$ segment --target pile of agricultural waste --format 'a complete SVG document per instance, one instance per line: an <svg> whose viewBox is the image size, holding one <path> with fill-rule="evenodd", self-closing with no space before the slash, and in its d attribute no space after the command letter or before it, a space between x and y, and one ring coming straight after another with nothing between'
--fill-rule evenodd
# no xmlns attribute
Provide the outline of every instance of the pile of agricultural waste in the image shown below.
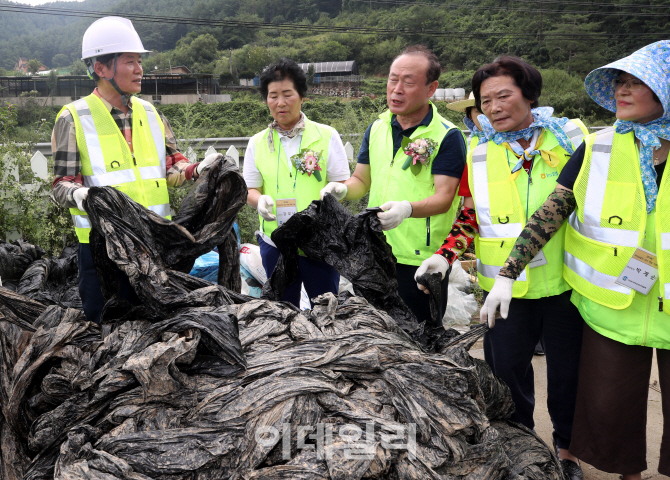
<svg viewBox="0 0 670 480"><path fill-rule="evenodd" d="M87 322L81 310L57 302L50 305L0 287L0 476L4 479L114 480L315 479L562 479L556 455L532 432L506 420L514 409L508 388L492 374L485 362L471 357L467 351L487 328L481 325L462 335L446 330L422 348L388 313L360 296L326 294L314 300L314 309L301 311L286 302L252 298L183 273L204 250L226 243L242 195L212 198L200 208L219 210L216 218L202 212L202 221L184 227L182 223L164 221L111 188L91 188L87 208L94 227L91 243L107 299L100 326ZM142 304L131 306L115 296L115 268L126 272ZM239 173L226 170L227 160L211 171L213 186L237 184ZM366 236L383 235L376 222L368 218ZM376 298L391 309L400 308L394 299Z"/></svg>

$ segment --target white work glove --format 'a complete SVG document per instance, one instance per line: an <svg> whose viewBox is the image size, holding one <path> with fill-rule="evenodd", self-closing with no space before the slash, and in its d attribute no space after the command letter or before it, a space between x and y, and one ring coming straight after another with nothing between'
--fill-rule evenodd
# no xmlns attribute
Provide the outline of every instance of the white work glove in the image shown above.
<svg viewBox="0 0 670 480"><path fill-rule="evenodd" d="M89 188L85 187L81 187L76 189L73 193L73 199L76 204L78 209L82 211L86 211L83 206L83 202L88 196Z"/></svg>
<svg viewBox="0 0 670 480"><path fill-rule="evenodd" d="M434 254L426 259L425 259L416 271L414 277L415 281L417 281L417 287L425 293L430 294L429 290L424 286L418 283L418 278L425 274L429 274L440 273L443 280L450 266L448 260L443 256L438 254Z"/></svg>
<svg viewBox="0 0 670 480"><path fill-rule="evenodd" d="M346 196L348 191L348 187L342 183L338 182L329 182L325 187L321 189L320 194L320 199L323 200L324 196L328 193L334 196L337 201L341 200Z"/></svg>
<svg viewBox="0 0 670 480"><path fill-rule="evenodd" d="M488 322L489 328L493 328L495 324L496 311L499 305L502 318L506 319L509 312L509 306L512 299L512 295L514 280L497 274L494 285L487 297L485 302L480 311L480 322Z"/></svg>
<svg viewBox="0 0 670 480"><path fill-rule="evenodd" d="M206 156L203 161L200 162L196 168L197 175L199 175L207 168L212 164L223 157L223 155L219 153L213 153Z"/></svg>
<svg viewBox="0 0 670 480"><path fill-rule="evenodd" d="M272 212L272 207L274 206L274 202L271 196L267 195L261 195L258 200L257 207L258 212L265 221L276 221L276 216Z"/></svg>
<svg viewBox="0 0 670 480"><path fill-rule="evenodd" d="M388 201L379 207L384 211L377 214L383 231L386 231L395 228L401 224L403 220L411 216L413 210L409 201L405 200L403 201Z"/></svg>

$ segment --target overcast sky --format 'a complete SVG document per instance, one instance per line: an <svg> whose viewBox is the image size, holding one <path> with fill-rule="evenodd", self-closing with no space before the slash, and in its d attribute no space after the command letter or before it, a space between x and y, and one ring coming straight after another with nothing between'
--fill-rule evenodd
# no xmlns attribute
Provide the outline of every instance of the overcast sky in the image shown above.
<svg viewBox="0 0 670 480"><path fill-rule="evenodd" d="M52 2L55 0L12 0L18 3L20 3L34 6L35 5L40 5L46 3ZM83 0L58 0L60 1L64 1L79 2Z"/></svg>

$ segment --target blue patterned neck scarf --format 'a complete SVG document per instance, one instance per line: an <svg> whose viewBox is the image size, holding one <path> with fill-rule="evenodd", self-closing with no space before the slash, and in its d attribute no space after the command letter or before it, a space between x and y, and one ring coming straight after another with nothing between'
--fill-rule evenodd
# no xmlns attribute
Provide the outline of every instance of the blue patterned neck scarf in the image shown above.
<svg viewBox="0 0 670 480"><path fill-rule="evenodd" d="M477 127L473 121L469 117L465 116L463 119L463 122L470 131L472 136L479 138L479 144L486 143L488 139L485 133ZM481 125L482 120L490 126L488 119L482 115L478 117L478 122L479 120Z"/></svg>
<svg viewBox="0 0 670 480"><path fill-rule="evenodd" d="M531 110L534 120L532 124L525 129L517 131L497 132L488 121L484 124L481 120L484 115L480 115L478 119L486 136L498 145L506 142L512 146L512 143L522 138L527 141L531 139L536 130L546 129L553 133L562 148L571 155L575 152L572 143L562 128L569 120L567 117L559 118L552 117L553 111L553 107L539 107ZM523 154L530 155L530 158L540 152L534 149L532 151L516 153L523 158Z"/></svg>
<svg viewBox="0 0 670 480"><path fill-rule="evenodd" d="M663 117L645 124L629 121L617 120L614 125L617 133L624 134L633 131L635 136L640 142L640 165L642 178L646 200L647 213L650 213L655 207L656 199L658 194L657 175L653 162L653 150L660 148L661 144L659 137L670 141L670 119Z"/></svg>

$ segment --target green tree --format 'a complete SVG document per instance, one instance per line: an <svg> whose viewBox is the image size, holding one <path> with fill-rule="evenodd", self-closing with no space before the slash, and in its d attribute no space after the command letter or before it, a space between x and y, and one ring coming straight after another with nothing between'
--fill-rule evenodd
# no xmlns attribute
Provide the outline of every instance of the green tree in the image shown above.
<svg viewBox="0 0 670 480"><path fill-rule="evenodd" d="M70 74L73 75L86 75L88 70L85 64L82 60L76 60L72 65L70 70Z"/></svg>
<svg viewBox="0 0 670 480"><path fill-rule="evenodd" d="M55 55L52 60L52 65L56 67L64 67L69 65L70 63L69 57L66 55L61 53L56 55Z"/></svg>
<svg viewBox="0 0 670 480"><path fill-rule="evenodd" d="M32 59L28 61L27 66L28 71L33 74L36 74L39 70L42 65L42 63L37 59Z"/></svg>
<svg viewBox="0 0 670 480"><path fill-rule="evenodd" d="M46 81L49 91L48 90L49 96L55 96L57 92L58 77L55 70L51 70L48 76Z"/></svg>

